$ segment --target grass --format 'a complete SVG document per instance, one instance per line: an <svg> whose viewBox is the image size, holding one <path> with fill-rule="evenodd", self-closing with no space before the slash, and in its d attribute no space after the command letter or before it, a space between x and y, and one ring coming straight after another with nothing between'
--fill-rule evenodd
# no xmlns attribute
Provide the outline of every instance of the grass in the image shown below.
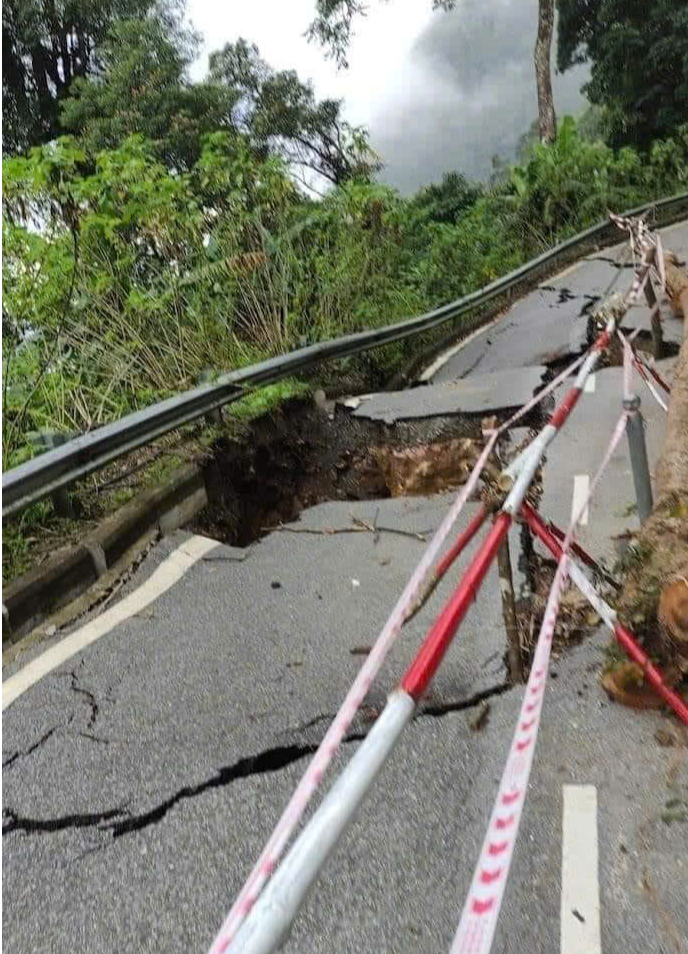
<svg viewBox="0 0 688 954"><path fill-rule="evenodd" d="M315 385L288 378L276 383L257 389L229 406L228 410L230 415L244 422L274 411L285 401L298 397L306 397L313 393Z"/></svg>

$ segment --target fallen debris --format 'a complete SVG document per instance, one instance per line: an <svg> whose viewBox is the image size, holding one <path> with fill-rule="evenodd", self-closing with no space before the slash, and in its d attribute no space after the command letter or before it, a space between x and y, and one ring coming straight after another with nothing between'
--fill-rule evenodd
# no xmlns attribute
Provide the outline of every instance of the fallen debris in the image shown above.
<svg viewBox="0 0 688 954"><path fill-rule="evenodd" d="M469 721L469 726L472 731L480 731L486 727L489 721L489 717L491 706L488 701L484 701L480 706L477 714L473 719Z"/></svg>

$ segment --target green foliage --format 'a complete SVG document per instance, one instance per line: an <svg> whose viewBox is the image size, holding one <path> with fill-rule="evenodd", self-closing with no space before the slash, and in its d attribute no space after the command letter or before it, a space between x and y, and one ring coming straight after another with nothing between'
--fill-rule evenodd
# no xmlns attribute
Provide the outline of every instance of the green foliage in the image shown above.
<svg viewBox="0 0 688 954"><path fill-rule="evenodd" d="M178 29L179 11L174 2L155 3L151 0L8 0L3 5L3 151L14 152L52 140L59 133L58 120L59 102L66 96L75 78L96 75L100 68L99 48L113 23L122 18L132 17L143 18L155 11L155 16L170 34Z"/></svg>
<svg viewBox="0 0 688 954"><path fill-rule="evenodd" d="M252 419L275 410L283 403L288 400L299 397L306 397L313 391L312 386L298 380L289 378L266 386L249 394L229 407L230 414L244 423Z"/></svg>
<svg viewBox="0 0 688 954"><path fill-rule="evenodd" d="M625 0L556 0L559 18L558 37L558 66L562 71L577 63L591 61L591 79L583 89L592 103L605 107L606 135L613 146L629 144L642 148L648 147L653 139L673 134L677 126L688 122L688 6L684 0L658 0L652 3L629 2Z"/></svg>
<svg viewBox="0 0 688 954"><path fill-rule="evenodd" d="M422 222L437 222L445 224L455 224L461 214L473 205L483 192L480 186L470 183L464 175L458 172L449 172L444 174L441 182L437 184L431 184L421 189L412 200L411 207L417 209Z"/></svg>
<svg viewBox="0 0 688 954"><path fill-rule="evenodd" d="M91 158L78 140L69 137L3 162L3 353L4 375L3 467L14 466L35 452L27 434L43 428L81 432L196 384L209 368L218 372L325 339L402 320L477 289L566 236L588 226L608 212L684 188L688 182L688 129L653 145L644 159L629 147L615 152L603 143L580 138L574 121L565 118L551 147L536 144L499 187L483 190L454 172L409 200L379 184L351 179L315 203L298 192L283 160L273 155L261 156L245 135L221 130L205 136L199 159L183 172L160 160L156 144L135 135ZM389 377L416 342L391 346L348 358L339 368L374 387ZM248 401L261 405L260 393Z"/></svg>
<svg viewBox="0 0 688 954"><path fill-rule="evenodd" d="M85 149L91 154L118 147L129 135L140 134L154 143L156 155L168 165L179 170L189 169L200 156L203 136L226 125L233 104L231 91L221 85L209 83L190 84L186 78L186 71L196 51L194 37L170 35L164 24L153 18L143 20L121 20L113 24L99 49L101 73L97 78L78 77L73 83L68 97L61 101L61 126L78 136Z"/></svg>
<svg viewBox="0 0 688 954"><path fill-rule="evenodd" d="M677 137L655 145L646 159L629 147L614 151L603 143L582 140L573 119L566 116L561 123L555 141L549 145L536 144L532 147L528 163L512 169L510 193L503 198L514 209L514 221L522 246L534 250L542 250L556 240L577 232L606 215L607 210L629 208L652 196L676 191L688 182L688 128L677 129Z"/></svg>

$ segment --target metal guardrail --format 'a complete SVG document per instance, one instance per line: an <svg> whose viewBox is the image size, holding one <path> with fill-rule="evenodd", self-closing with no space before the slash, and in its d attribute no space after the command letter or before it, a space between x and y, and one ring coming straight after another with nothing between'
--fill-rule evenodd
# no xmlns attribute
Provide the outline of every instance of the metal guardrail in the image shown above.
<svg viewBox="0 0 688 954"><path fill-rule="evenodd" d="M425 314L381 328L349 335L302 348L220 376L215 383L198 387L144 409L81 436L4 473L2 477L2 516L4 520L37 501L105 466L115 459L171 431L242 397L248 388L274 382L329 359L339 358L377 347L430 330L467 312L484 305L532 277L542 268L573 249L613 231L609 221L604 221L555 246L529 262L483 288ZM674 210L684 204L688 212L688 191L627 211L624 215L637 215L654 209L661 212Z"/></svg>

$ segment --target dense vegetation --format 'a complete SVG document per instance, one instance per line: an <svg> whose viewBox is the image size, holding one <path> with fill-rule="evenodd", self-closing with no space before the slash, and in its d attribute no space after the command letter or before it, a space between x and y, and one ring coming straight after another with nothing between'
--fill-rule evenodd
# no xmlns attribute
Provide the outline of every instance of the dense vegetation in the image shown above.
<svg viewBox="0 0 688 954"><path fill-rule="evenodd" d="M7 468L30 453L26 432L47 426L82 431L193 384L204 369L225 369L310 342L406 317L468 292L603 216L607 208L623 208L688 185L688 128L653 146L645 159L627 147L615 152L600 142L582 141L572 120L563 121L553 146L534 145L525 164L512 169L508 181L487 191L455 174L407 199L381 184L352 178L317 201L305 198L292 181L284 161L274 155L262 159L245 139L224 131L206 135L199 158L183 173L164 165L151 142L132 135L117 148L90 154L78 140L69 137L3 162L4 427L3 464ZM395 356L388 351L361 356L359 366L378 383Z"/></svg>
<svg viewBox="0 0 688 954"><path fill-rule="evenodd" d="M525 136L516 167L503 166L489 184L470 183L457 171L408 198L375 180L381 161L369 147L366 131L346 124L338 101L318 101L311 86L292 71L274 72L243 39L213 54L207 79L193 85L186 74L199 39L183 27L180 8L141 0L64 0L10 0L3 9L3 136L3 470L36 452L30 434L38 430L85 431L196 383L200 377L311 342L407 317L469 292L604 216L608 208L621 209L688 187L688 133L685 89L677 91L656 142L645 127L637 148L606 144L602 137L617 102L592 75L602 104L580 123L564 119L551 146ZM406 344L349 359L344 370L365 385L377 386L394 371ZM598 58L593 29L569 17L563 66L581 53Z"/></svg>
<svg viewBox="0 0 688 954"><path fill-rule="evenodd" d="M612 145L632 145L645 150L654 139L671 135L678 125L685 122L688 105L688 5L682 0L557 0L559 27L557 61L562 71L581 61L591 63L591 78L584 91L591 102L602 108L606 137Z"/></svg>

